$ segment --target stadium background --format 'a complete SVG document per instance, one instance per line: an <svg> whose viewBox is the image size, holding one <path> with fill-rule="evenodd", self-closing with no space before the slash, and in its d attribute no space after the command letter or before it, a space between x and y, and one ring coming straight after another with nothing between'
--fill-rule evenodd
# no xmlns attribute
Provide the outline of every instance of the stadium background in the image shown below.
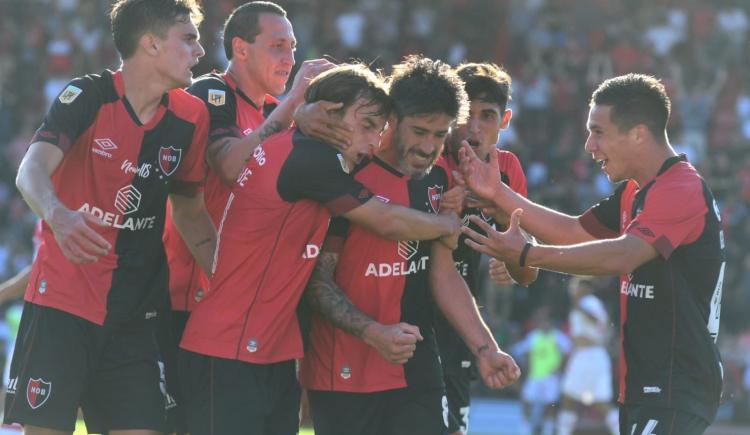
<svg viewBox="0 0 750 435"><path fill-rule="evenodd" d="M669 130L672 145L689 157L711 185L721 209L729 257L724 292L720 346L725 363L725 397L716 426L750 427L750 382L750 258L750 0L712 2L684 0L280 0L293 23L298 41L297 61L327 55L336 60L361 59L385 71L407 53L420 53L455 64L464 61L491 61L505 66L513 77L513 121L498 145L518 154L528 177L530 196L536 201L576 215L613 188L583 149L588 98L594 86L607 77L628 72L650 73L662 78L674 102ZM52 99L73 76L118 66L106 16L110 1L82 0L0 0L0 279L8 278L31 261L30 235L35 218L18 194L13 184L17 165ZM485 318L505 347L519 341L533 326L533 314L546 307L563 331L570 303L566 290L566 277L544 272L530 288L495 288L488 285L483 300ZM196 75L224 67L225 60L219 37L222 21L239 1L211 0L204 3L206 18L200 30L207 54L195 70ZM474 422L488 417L487 427L498 427L492 416L507 410L517 413L518 387L493 393L477 386L476 397L485 399L472 411ZM613 280L600 280L598 294L605 302L616 325L616 285Z"/></svg>

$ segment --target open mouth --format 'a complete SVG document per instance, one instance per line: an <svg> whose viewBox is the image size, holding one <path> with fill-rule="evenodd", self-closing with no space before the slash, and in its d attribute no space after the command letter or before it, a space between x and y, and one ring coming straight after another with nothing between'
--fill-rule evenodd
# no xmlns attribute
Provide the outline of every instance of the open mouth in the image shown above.
<svg viewBox="0 0 750 435"><path fill-rule="evenodd" d="M599 164L601 169L605 169L607 167L608 159L598 159L597 158L596 163Z"/></svg>
<svg viewBox="0 0 750 435"><path fill-rule="evenodd" d="M476 140L472 139L466 139L466 140L472 148L476 148L480 146L480 142Z"/></svg>

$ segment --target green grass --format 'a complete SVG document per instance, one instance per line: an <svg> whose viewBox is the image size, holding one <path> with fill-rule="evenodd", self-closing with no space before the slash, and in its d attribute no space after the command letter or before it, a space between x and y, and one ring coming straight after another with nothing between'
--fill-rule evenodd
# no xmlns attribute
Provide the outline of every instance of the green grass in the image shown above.
<svg viewBox="0 0 750 435"><path fill-rule="evenodd" d="M76 429L74 433L74 435L85 435L87 434L85 425L83 421L82 420L78 420L76 425ZM310 428L301 428L299 434L300 435L314 435L314 431Z"/></svg>

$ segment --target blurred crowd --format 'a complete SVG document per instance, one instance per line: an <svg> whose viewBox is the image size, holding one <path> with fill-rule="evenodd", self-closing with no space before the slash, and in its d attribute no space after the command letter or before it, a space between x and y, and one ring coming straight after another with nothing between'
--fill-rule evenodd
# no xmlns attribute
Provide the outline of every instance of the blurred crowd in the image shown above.
<svg viewBox="0 0 750 435"><path fill-rule="evenodd" d="M750 4L745 0L535 0L279 0L289 13L298 41L297 61L325 55L337 61L360 59L385 72L405 54L420 53L455 64L465 61L491 61L504 66L513 77L513 119L498 145L518 154L528 177L530 196L536 201L576 215L613 190L611 185L583 149L588 99L595 86L608 77L629 72L650 73L664 80L673 102L669 136L676 149L687 154L712 187L722 214L728 257L724 288L720 345L725 362L726 402L720 418L750 420L750 318L743 312L750 304ZM0 0L0 279L9 277L32 260L31 231L35 218L16 191L13 183L17 165L50 103L68 80L83 73L117 68L119 63L108 29L108 0ZM529 289L518 287L488 291L483 301L488 322L496 328L499 340L510 345L534 326L530 320L540 307L551 307L550 314L563 328L570 304L563 276L544 272ZM218 37L223 20L239 1L215 0L203 2L206 16L200 36L207 53L196 70L196 75L224 67L226 61ZM617 295L614 280L607 280L598 292L617 323Z"/></svg>

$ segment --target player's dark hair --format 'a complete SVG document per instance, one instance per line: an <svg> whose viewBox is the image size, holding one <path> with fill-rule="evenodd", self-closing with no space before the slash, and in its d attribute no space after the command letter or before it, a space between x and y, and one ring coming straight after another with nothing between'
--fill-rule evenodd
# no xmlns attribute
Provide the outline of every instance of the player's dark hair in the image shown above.
<svg viewBox="0 0 750 435"><path fill-rule="evenodd" d="M231 12L224 25L223 38L223 43L225 54L228 60L231 60L233 56L232 47L232 41L234 37L238 37L247 42L253 43L256 37L261 31L259 23L259 15L262 13L269 13L278 15L284 17L288 16L286 11L280 6L275 3L267 1L253 1L244 4L236 8Z"/></svg>
<svg viewBox="0 0 750 435"><path fill-rule="evenodd" d="M118 0L113 5L110 15L112 32L115 45L122 58L127 59L134 54L140 40L144 33L150 32L161 38L166 38L169 28L179 22L187 22L191 19L197 27L204 18L200 7L196 0Z"/></svg>
<svg viewBox="0 0 750 435"><path fill-rule="evenodd" d="M394 111L400 121L406 116L413 116L431 114L446 114L460 122L464 122L468 114L468 98L461 80L452 68L447 64L421 56L412 55L406 57L403 62L393 67L393 73L389 80L389 93L394 103Z"/></svg>
<svg viewBox="0 0 750 435"><path fill-rule="evenodd" d="M637 125L644 124L658 141L665 137L666 126L670 115L671 105L670 100L662 83L653 76L632 73L605 80L592 94L590 105L611 106L610 117L612 123L616 125L621 133L628 131Z"/></svg>
<svg viewBox="0 0 750 435"><path fill-rule="evenodd" d="M392 109L392 100L388 95L383 78L369 69L366 65L359 63L341 64L321 74L311 81L305 93L305 102L309 103L324 100L339 103L343 103L343 107L338 110L343 113L360 98L367 100L363 106L376 108L375 115L388 117Z"/></svg>
<svg viewBox="0 0 750 435"><path fill-rule="evenodd" d="M456 68L456 72L463 82L470 101L480 100L491 103L498 104L502 112L506 111L507 104L511 99L511 88L512 80L509 74L501 67L493 63L465 63L460 65Z"/></svg>

